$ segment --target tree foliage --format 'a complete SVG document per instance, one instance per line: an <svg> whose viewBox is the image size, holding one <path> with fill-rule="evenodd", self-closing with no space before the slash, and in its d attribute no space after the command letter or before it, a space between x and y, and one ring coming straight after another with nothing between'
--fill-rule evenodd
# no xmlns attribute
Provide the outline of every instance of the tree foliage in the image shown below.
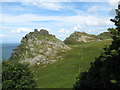
<svg viewBox="0 0 120 90"><path fill-rule="evenodd" d="M12 63L8 61L7 62L3 61L2 66L2 87L3 89L16 88L34 88L36 84L33 78L30 70L29 69L27 64L21 64L17 62L16 63Z"/></svg>
<svg viewBox="0 0 120 90"><path fill-rule="evenodd" d="M116 9L116 15L114 19L111 19L111 21L115 23L116 27L115 29L113 28L109 28L108 30L112 36L111 36L113 40L111 44L112 45L107 46L104 48L104 52L97 58L95 58L95 61L91 63L91 66L87 72L83 72L78 78L78 80L74 86L75 89L78 89L82 87L100 88L109 88L120 87L120 9L120 5L118 5L118 9Z"/></svg>

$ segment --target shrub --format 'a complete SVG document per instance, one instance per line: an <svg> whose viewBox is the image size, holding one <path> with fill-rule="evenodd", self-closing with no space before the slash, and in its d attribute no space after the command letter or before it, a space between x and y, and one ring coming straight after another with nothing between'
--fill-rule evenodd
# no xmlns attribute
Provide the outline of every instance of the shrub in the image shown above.
<svg viewBox="0 0 120 90"><path fill-rule="evenodd" d="M34 88L36 84L35 83L34 78L33 80L32 74L29 69L27 64L21 64L17 62L16 63L12 63L8 61L7 62L3 61L2 66L2 88L6 89L11 88Z"/></svg>

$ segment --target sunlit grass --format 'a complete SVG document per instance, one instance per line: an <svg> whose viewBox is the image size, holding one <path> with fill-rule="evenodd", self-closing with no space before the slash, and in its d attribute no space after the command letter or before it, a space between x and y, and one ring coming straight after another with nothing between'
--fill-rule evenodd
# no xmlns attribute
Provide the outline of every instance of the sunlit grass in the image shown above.
<svg viewBox="0 0 120 90"><path fill-rule="evenodd" d="M106 40L102 41L97 41L89 43L83 43L79 45L70 45L71 48L73 48L69 51L63 54L63 59L61 60L59 60L55 63L48 65L46 65L48 66L43 68L36 66L35 66L31 68L34 72L34 76L36 80L37 84L37 87L40 88L71 88L76 81L76 78L79 74L80 73L84 71L88 70L89 66L90 68L90 64L93 60L94 62L94 58L98 57L103 50L104 45L106 45L110 44L111 40Z"/></svg>

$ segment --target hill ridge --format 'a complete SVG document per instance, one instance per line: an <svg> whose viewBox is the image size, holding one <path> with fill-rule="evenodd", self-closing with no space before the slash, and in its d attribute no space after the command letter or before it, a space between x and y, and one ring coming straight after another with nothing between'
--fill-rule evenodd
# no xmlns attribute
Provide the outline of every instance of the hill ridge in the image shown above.
<svg viewBox="0 0 120 90"><path fill-rule="evenodd" d="M64 40L64 43L70 45L71 44L72 45L76 44L85 43L93 41L102 40L107 39L111 39L111 34L109 32L105 32L98 34L100 35L89 34L85 32L82 32L76 31L74 32L68 37Z"/></svg>

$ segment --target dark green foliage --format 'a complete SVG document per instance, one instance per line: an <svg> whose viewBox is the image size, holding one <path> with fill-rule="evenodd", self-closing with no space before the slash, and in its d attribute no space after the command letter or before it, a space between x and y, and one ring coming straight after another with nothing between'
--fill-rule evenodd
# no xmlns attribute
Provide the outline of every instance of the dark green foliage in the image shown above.
<svg viewBox="0 0 120 90"><path fill-rule="evenodd" d="M113 40L111 45L107 46L104 48L104 52L97 58L95 60L92 64L91 62L91 66L87 72L82 73L80 77L78 77L78 80L74 86L75 89L78 89L82 87L100 88L113 88L120 87L120 10L118 9L116 9L116 14L118 15L114 18L116 19L111 19L111 21L113 21L115 23L116 27L115 29L112 28L108 29L110 33L113 36L111 36Z"/></svg>
<svg viewBox="0 0 120 90"><path fill-rule="evenodd" d="M36 85L31 73L28 67L28 65L24 64L16 63L18 62L15 63L11 62L13 63L6 61L8 62L3 61L2 66L2 88L6 90L6 89L11 88L34 88L35 86Z"/></svg>

